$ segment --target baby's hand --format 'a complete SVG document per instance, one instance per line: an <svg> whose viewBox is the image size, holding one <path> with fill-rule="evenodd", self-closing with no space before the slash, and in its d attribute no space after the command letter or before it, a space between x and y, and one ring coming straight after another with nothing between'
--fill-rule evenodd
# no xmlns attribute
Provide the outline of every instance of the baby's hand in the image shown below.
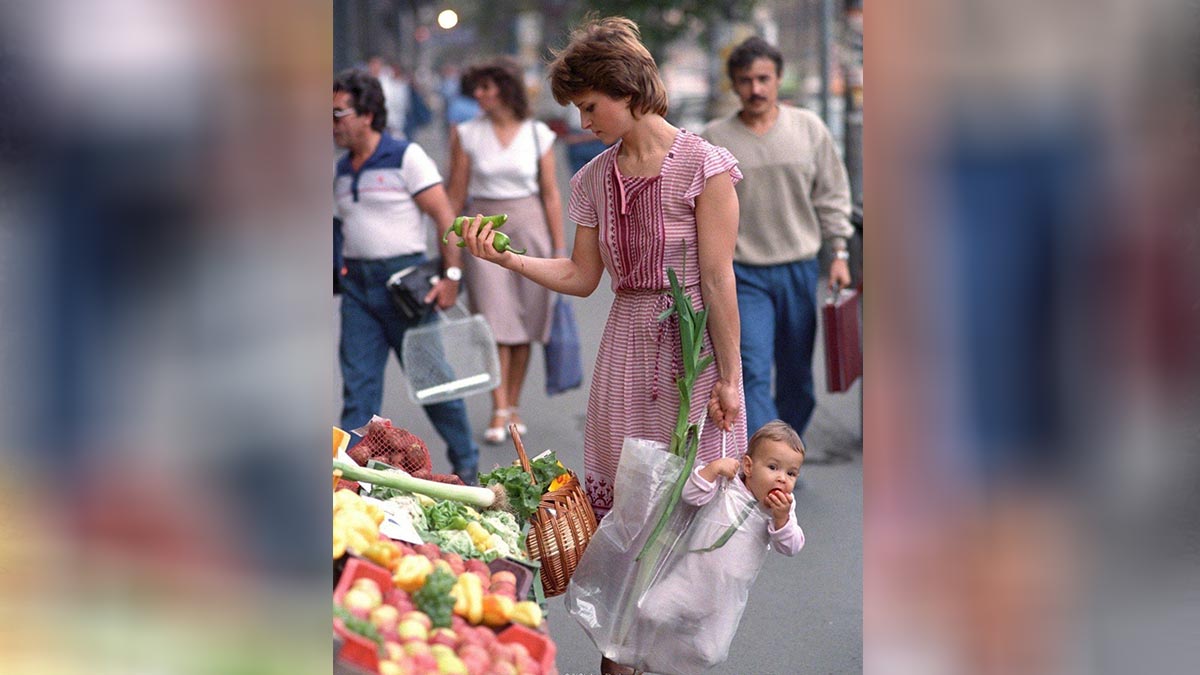
<svg viewBox="0 0 1200 675"><path fill-rule="evenodd" d="M723 476L729 479L734 479L737 475L740 464L736 459L730 457L726 457L712 461L706 468L713 472L714 476Z"/></svg>
<svg viewBox="0 0 1200 675"><path fill-rule="evenodd" d="M772 488L763 500L764 505L772 512L775 530L781 528L787 521L790 515L790 511L793 500L793 495L779 488Z"/></svg>

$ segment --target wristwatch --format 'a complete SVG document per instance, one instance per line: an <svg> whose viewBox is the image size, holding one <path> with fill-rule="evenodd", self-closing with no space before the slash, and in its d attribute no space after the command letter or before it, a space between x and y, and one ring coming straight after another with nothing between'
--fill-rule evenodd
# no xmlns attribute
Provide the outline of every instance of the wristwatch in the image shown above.
<svg viewBox="0 0 1200 675"><path fill-rule="evenodd" d="M841 260L848 261L850 257L848 250L844 249L840 249L835 251L834 255L837 260Z"/></svg>
<svg viewBox="0 0 1200 675"><path fill-rule="evenodd" d="M461 268L454 266L446 268L444 273L446 278L452 281L459 282L462 278L462 272Z"/></svg>

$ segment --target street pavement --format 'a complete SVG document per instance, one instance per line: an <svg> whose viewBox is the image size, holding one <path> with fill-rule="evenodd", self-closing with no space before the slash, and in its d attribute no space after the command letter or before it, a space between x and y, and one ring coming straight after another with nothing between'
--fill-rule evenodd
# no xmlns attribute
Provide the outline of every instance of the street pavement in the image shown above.
<svg viewBox="0 0 1200 675"><path fill-rule="evenodd" d="M710 672L727 675L772 675L854 673L862 672L862 496L861 379L845 394L824 393L824 359L819 339L814 361L819 403L804 439L808 452L795 493L797 516L806 536L806 546L792 559L772 552L756 581L727 661ZM544 362L540 347L535 345L520 409L530 431L522 437L530 456L552 448L564 464L582 475L582 433L592 366L612 298L607 274L590 298L573 298L582 344L585 372L584 388L550 398L544 390ZM548 626L558 649L557 665L562 675L599 675L599 654L584 631L567 612L563 597L548 600ZM385 377L385 397L381 414L425 440L430 447L436 472L449 472L444 446L421 409L409 400L403 375L395 359L390 360ZM482 442L482 432L490 417L490 396L485 393L466 398L468 413L480 447L480 472L516 460L512 443L492 447ZM445 171L444 143L434 129L417 137ZM336 388L331 397L331 418L336 422L340 408L340 376L335 376ZM566 161L560 161L560 185L567 189ZM332 300L333 330L337 331L337 299Z"/></svg>

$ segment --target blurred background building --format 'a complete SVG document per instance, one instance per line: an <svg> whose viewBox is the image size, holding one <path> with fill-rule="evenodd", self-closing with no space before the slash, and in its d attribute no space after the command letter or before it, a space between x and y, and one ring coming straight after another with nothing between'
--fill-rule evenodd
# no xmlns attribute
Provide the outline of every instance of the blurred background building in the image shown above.
<svg viewBox="0 0 1200 675"><path fill-rule="evenodd" d="M460 67L480 58L503 53L517 57L524 65L537 116L564 132L570 113L554 102L545 84L544 68L552 49L565 45L570 28L587 13L628 16L637 22L663 73L671 103L670 121L696 132L709 120L737 111L737 102L725 74L724 60L735 44L756 33L781 48L785 59L780 100L819 112L839 141L850 175L855 204L862 204L862 78L863 59L862 0L682 0L666 3L649 0L488 0L334 0L334 70L366 63L372 56L380 56L409 77L437 113L445 114Z"/></svg>

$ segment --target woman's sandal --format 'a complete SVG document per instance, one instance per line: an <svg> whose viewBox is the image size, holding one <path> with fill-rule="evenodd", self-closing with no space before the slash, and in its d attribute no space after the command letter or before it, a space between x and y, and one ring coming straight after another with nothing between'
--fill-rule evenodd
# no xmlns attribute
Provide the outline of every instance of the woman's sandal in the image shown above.
<svg viewBox="0 0 1200 675"><path fill-rule="evenodd" d="M506 440L508 436L507 426L511 413L510 409L505 408L494 411L492 418L500 420L500 425L487 428L484 432L483 436L486 443L493 445L503 444Z"/></svg>
<svg viewBox="0 0 1200 675"><path fill-rule="evenodd" d="M519 434L524 435L528 433L528 429L524 423L518 420L515 424ZM518 410L515 406L511 408L507 409L509 419L510 419L518 414Z"/></svg>

